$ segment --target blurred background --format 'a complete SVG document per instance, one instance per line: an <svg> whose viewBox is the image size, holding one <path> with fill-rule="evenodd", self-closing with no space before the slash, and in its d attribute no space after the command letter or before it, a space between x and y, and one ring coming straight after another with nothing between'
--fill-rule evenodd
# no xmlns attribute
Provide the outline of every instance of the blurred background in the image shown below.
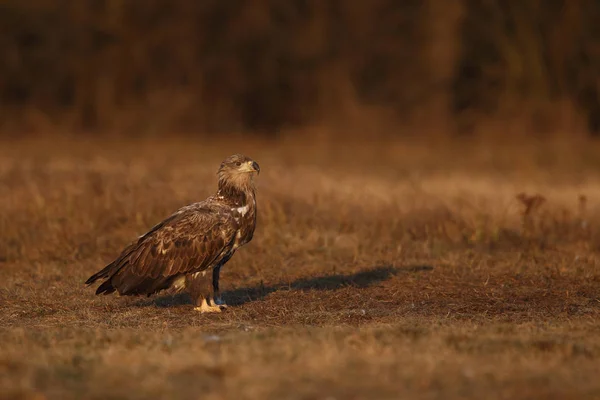
<svg viewBox="0 0 600 400"><path fill-rule="evenodd" d="M445 136L486 135L508 137L542 136L589 137L600 134L600 103L598 80L600 68L600 2L591 0L359 0L4 0L0 2L0 131L3 135L74 133L107 133L131 136L179 134L210 135L237 133L275 137L283 134L310 135L311 129L352 136Z"/></svg>

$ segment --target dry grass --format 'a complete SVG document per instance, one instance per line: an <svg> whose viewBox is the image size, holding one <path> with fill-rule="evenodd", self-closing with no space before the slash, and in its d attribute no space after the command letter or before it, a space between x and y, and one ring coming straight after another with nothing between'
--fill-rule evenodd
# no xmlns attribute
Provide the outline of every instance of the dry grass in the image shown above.
<svg viewBox="0 0 600 400"><path fill-rule="evenodd" d="M525 145L384 143L350 144L344 150L334 143L258 142L200 144L183 140L128 142L92 140L87 141L2 142L0 153L0 266L3 278L0 288L0 385L2 397L39 399L48 398L275 398L320 399L333 398L514 399L537 398L566 399L600 398L600 269L598 145L535 144ZM198 315L185 296L148 298L95 297L82 281L112 258L128 242L179 206L203 198L215 189L215 167L229 152L245 152L261 163L259 182L259 223L253 243L238 252L223 272L226 300L234 306L222 315Z"/></svg>

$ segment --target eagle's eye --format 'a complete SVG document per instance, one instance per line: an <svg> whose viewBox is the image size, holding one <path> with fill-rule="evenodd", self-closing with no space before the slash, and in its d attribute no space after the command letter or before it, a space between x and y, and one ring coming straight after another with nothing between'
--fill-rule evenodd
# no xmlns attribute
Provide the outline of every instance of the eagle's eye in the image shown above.
<svg viewBox="0 0 600 400"><path fill-rule="evenodd" d="M241 163L242 162L238 161L234 164L239 167L240 165L241 167Z"/></svg>

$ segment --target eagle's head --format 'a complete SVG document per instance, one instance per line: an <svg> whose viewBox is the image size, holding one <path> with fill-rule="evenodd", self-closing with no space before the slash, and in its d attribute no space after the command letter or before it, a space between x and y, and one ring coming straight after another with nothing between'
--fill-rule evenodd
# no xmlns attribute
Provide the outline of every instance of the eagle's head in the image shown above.
<svg viewBox="0 0 600 400"><path fill-rule="evenodd" d="M260 171L260 167L255 161L248 157L240 154L234 154L225 159L221 164L218 172L219 180L219 186L230 186L242 189L250 188L252 186L254 174L258 174Z"/></svg>

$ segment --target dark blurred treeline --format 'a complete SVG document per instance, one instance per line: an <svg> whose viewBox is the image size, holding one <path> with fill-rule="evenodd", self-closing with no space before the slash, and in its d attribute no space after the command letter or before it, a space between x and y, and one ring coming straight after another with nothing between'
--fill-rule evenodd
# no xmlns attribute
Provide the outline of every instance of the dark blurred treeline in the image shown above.
<svg viewBox="0 0 600 400"><path fill-rule="evenodd" d="M557 107L573 109L592 133L600 130L600 104L598 80L600 69L600 1L587 0L196 0L0 0L0 123L3 128L49 124L77 129L190 129L210 131L248 130L271 132L344 117L364 107L380 107L399 122L414 123L445 117L458 133L471 131L479 119L527 114L543 128L552 126Z"/></svg>

